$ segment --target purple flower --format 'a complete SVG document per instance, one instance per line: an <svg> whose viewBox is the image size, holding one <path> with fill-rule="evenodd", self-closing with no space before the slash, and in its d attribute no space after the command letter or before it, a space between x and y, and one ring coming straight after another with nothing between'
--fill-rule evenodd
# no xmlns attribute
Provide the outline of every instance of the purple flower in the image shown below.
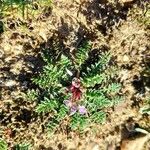
<svg viewBox="0 0 150 150"><path fill-rule="evenodd" d="M74 105L74 107L73 105L70 109L70 115L74 115L77 111L78 107Z"/></svg>
<svg viewBox="0 0 150 150"><path fill-rule="evenodd" d="M80 106L79 104L78 109L79 113L82 115L87 114L87 108L86 110L85 106Z"/></svg>
<svg viewBox="0 0 150 150"><path fill-rule="evenodd" d="M71 100L65 100L64 103L70 110L70 115L72 115L76 113L78 109L78 107L77 106L73 104Z"/></svg>
<svg viewBox="0 0 150 150"><path fill-rule="evenodd" d="M72 102L69 100L64 100L64 104L68 107L71 107L72 106Z"/></svg>
<svg viewBox="0 0 150 150"><path fill-rule="evenodd" d="M73 104L71 100L65 100L64 103L70 110L70 115L74 115L77 111L78 109L78 112L82 115L88 114L87 113L87 108L86 110L85 106L79 106L81 105L77 106L76 104Z"/></svg>

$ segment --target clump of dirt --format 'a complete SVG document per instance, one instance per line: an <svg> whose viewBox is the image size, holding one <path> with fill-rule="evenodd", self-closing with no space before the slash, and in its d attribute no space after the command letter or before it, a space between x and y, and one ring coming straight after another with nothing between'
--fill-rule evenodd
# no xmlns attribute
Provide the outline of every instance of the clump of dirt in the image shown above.
<svg viewBox="0 0 150 150"><path fill-rule="evenodd" d="M147 2L143 2L131 0L120 0L119 2L107 0L98 1L100 0L60 0L53 3L52 9L46 11L49 15L40 16L37 20L15 20L11 17L7 17L6 27L6 31L1 31L0 42L1 40L0 51L0 109L0 121L2 133L0 136L6 139L11 149L16 143L20 143L25 141L31 143L36 150L49 149L87 149L91 150L98 149L103 149L112 150L117 149L126 150L130 139L135 139L135 143L142 141L147 141L149 134L140 138L141 134L137 135L134 131L136 127L145 128L149 133L149 116L140 114L139 111L144 104L145 99L150 97L149 92L148 81L145 77L145 70L150 62L147 56L150 56L149 45L150 36L149 28L146 21L147 19L147 9L149 6ZM50 114L49 113L43 116L38 115L35 111L35 109L37 102L27 101L24 95L28 89L32 89L36 86L31 83L31 78L38 74L44 64L40 55L43 48L49 48L53 47L56 55L60 50L67 53L73 53L84 39L90 40L93 48L106 47L110 50L119 69L119 79L123 86L121 93L125 97L123 102L107 111L108 115L107 120L104 124L93 127L93 129L88 129L84 135L72 132L68 133L64 131L53 135L49 138L47 131L44 127L48 122L50 118ZM144 22L140 21L143 17ZM59 45L58 47L54 45Z"/></svg>

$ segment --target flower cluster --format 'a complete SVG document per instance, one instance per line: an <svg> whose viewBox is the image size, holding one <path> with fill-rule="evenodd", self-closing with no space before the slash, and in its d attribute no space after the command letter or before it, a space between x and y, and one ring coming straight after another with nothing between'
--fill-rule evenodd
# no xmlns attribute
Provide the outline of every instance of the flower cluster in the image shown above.
<svg viewBox="0 0 150 150"><path fill-rule="evenodd" d="M71 87L69 87L68 91L71 92L71 96L69 100L65 100L64 103L70 110L70 115L72 115L76 113L77 111L82 115L83 115L87 114L87 110L86 110L85 106L83 106L79 105L79 102L82 96L81 84L80 79L76 78L73 78Z"/></svg>

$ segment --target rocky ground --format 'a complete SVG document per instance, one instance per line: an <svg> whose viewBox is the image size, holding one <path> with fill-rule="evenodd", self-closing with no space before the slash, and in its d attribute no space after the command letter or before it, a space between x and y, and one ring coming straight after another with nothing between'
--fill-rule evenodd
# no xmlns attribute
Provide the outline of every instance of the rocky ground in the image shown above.
<svg viewBox="0 0 150 150"><path fill-rule="evenodd" d="M139 109L146 105L146 100L150 99L150 73L146 71L150 65L150 12L149 13L150 6L147 1L123 0L116 2L112 0L58 0L53 2L52 6L34 19L30 18L24 20L12 15L2 19L6 30L0 36L0 121L1 125L0 132L0 136L4 138L9 144L11 150L13 145L22 141L30 142L33 146L33 150L71 149L100 150L104 149L111 150L119 149L124 150L146 150L150 149L149 141L150 139L150 118L147 114L142 115ZM52 47L59 44L58 50L68 51L74 51L82 39L87 39L91 40L92 46L96 48L104 47L112 52L115 63L119 68L119 79L123 86L121 93L125 97L123 101L113 109L108 110L108 115L107 120L104 124L97 126L93 129L87 129L86 134L59 132L50 136L42 126L48 121L49 115L42 116L38 116L34 110L37 102L27 101L25 94L28 89L35 88L30 79L37 74L42 69L43 63L40 55L43 48ZM136 133L132 132L136 127L145 129L147 134Z"/></svg>

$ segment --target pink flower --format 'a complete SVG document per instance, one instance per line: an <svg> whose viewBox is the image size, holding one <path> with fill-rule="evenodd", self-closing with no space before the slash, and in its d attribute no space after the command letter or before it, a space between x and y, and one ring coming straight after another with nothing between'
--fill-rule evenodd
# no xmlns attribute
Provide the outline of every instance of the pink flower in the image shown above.
<svg viewBox="0 0 150 150"><path fill-rule="evenodd" d="M70 115L73 115L75 112L76 114L76 112L78 109L77 105L73 104L71 100L65 100L64 103L70 110Z"/></svg>
<svg viewBox="0 0 150 150"><path fill-rule="evenodd" d="M82 91L81 93L80 89L77 88L73 86L71 88L72 95L71 98L73 101L78 100L80 100L82 95Z"/></svg>
<svg viewBox="0 0 150 150"><path fill-rule="evenodd" d="M78 106L72 103L73 102L69 100L65 100L64 103L70 110L70 115L74 115L77 111L78 110L81 115L83 115L87 114L87 108L86 110L85 106L79 106L81 105Z"/></svg>
<svg viewBox="0 0 150 150"><path fill-rule="evenodd" d="M80 106L79 104L78 109L80 114L82 115L87 114L87 108L86 110L85 106Z"/></svg>
<svg viewBox="0 0 150 150"><path fill-rule="evenodd" d="M64 104L68 107L71 107L72 106L72 102L69 100L64 100Z"/></svg>
<svg viewBox="0 0 150 150"><path fill-rule="evenodd" d="M69 100L65 100L64 103L70 110L70 115L72 115L76 113L77 111L82 115L87 114L87 111L85 107L83 106L78 105L80 106L78 106L77 100L80 100L82 95L81 86L80 79L76 78L75 77L72 81L72 84L70 88L68 89L70 90L66 92L69 92L70 91L71 92L71 96Z"/></svg>
<svg viewBox="0 0 150 150"><path fill-rule="evenodd" d="M70 116L75 114L77 111L78 107L74 105L70 108Z"/></svg>
<svg viewBox="0 0 150 150"><path fill-rule="evenodd" d="M73 78L72 82L72 86L76 88L80 88L81 82L79 81L81 80L77 78Z"/></svg>
<svg viewBox="0 0 150 150"><path fill-rule="evenodd" d="M72 81L72 84L70 90L72 94L72 95L71 99L74 101L76 100L80 100L81 99L82 93L80 89L80 79L76 78L75 77Z"/></svg>

